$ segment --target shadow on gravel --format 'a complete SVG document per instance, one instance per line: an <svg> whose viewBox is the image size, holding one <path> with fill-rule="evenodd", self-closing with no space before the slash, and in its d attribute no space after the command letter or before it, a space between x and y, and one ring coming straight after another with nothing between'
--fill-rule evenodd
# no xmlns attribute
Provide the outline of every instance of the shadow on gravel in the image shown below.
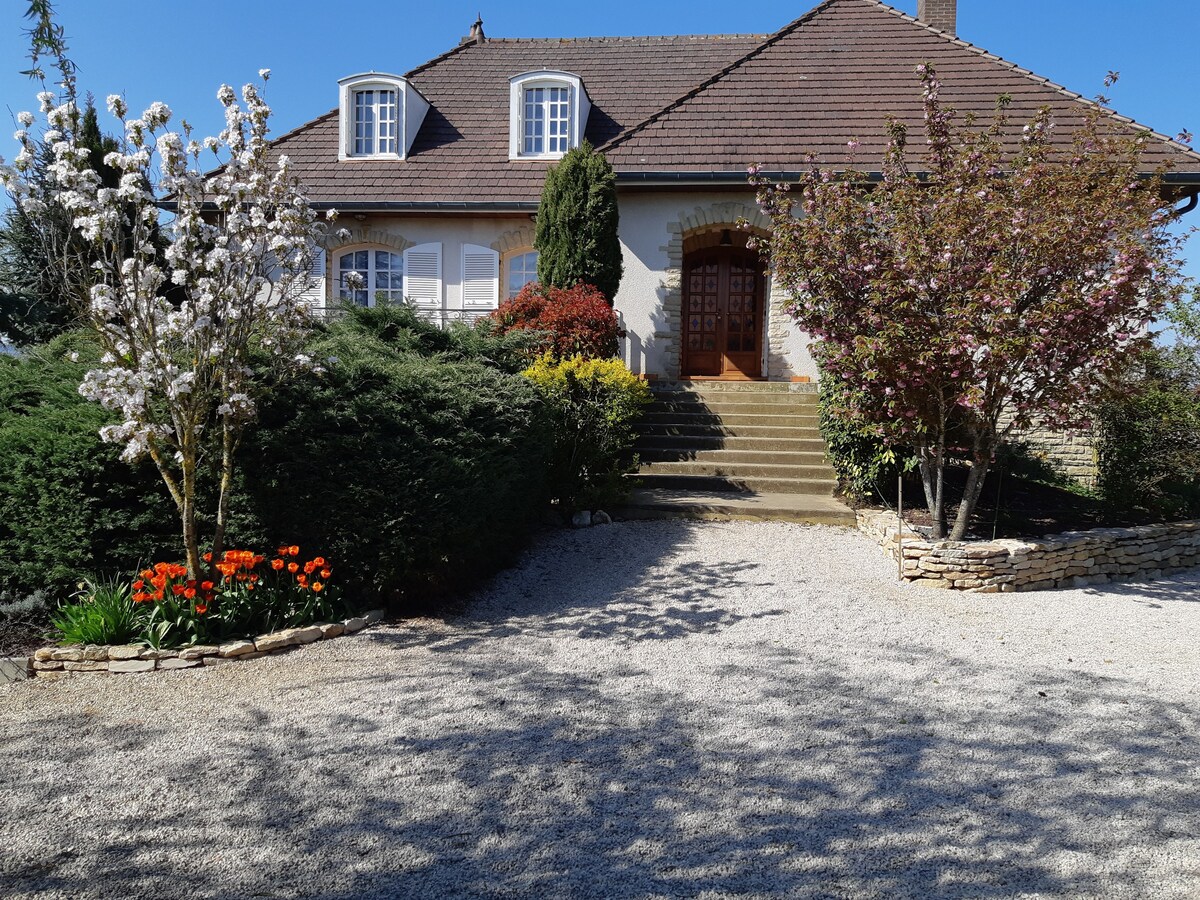
<svg viewBox="0 0 1200 900"><path fill-rule="evenodd" d="M775 646L751 666L716 668L711 697L686 705L654 683L618 692L609 677L552 672L495 656L439 654L421 680L358 679L336 713L304 715L304 697L286 705L232 707L195 725L70 718L78 744L43 743L38 723L0 743L0 765L11 780L4 802L5 825L39 835L34 851L0 857L5 896L384 897L581 897L808 896L994 898L1015 896L1162 896L1151 861L1156 849L1191 842L1200 823L1195 709L1130 693L1123 681L1080 673L1005 671L1002 690L961 657L933 660L947 683L888 681L829 664L816 671L806 649ZM73 815L75 797L97 793L106 798L104 817ZM68 784L38 774L70 771ZM911 660L906 654L891 661L896 672Z"/></svg>
<svg viewBox="0 0 1200 900"><path fill-rule="evenodd" d="M1114 600L1118 598L1131 600L1154 606L1161 602L1200 602L1200 569L1196 569L1153 581L1131 582L1105 585L1101 588L1090 589L1088 593Z"/></svg>
<svg viewBox="0 0 1200 900"><path fill-rule="evenodd" d="M736 611L740 597L774 585L764 567L754 560L668 563L688 542L695 525L681 522L670 528L655 522L650 530L639 526L605 529L600 540L587 543L589 550L603 555L606 565L576 565L568 579L562 578L563 557L534 556L517 569L502 574L476 596L504 595L513 598L507 605L468 603L468 614L446 619L456 632L452 635L408 633L394 636L397 650L403 651L415 643L445 652L463 651L486 641L524 634L531 620L542 633L566 632L582 638L629 642L674 640L696 634L717 632L745 621L785 615L783 608L748 613ZM568 537L565 556L573 549Z"/></svg>

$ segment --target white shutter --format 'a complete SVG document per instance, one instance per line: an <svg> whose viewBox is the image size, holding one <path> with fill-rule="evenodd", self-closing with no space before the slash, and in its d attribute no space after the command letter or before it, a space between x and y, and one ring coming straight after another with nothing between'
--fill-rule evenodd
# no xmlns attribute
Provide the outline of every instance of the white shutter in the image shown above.
<svg viewBox="0 0 1200 900"><path fill-rule="evenodd" d="M422 309L440 309L442 304L442 243L428 243L412 247L404 251L404 296L407 301Z"/></svg>
<svg viewBox="0 0 1200 900"><path fill-rule="evenodd" d="M463 248L463 308L485 308L494 309L498 305L500 256L498 252L486 247L466 243Z"/></svg>
<svg viewBox="0 0 1200 900"><path fill-rule="evenodd" d="M316 248L314 255L307 285L299 296L299 302L308 305L314 313L323 313L327 306L326 295L326 251L322 248Z"/></svg>

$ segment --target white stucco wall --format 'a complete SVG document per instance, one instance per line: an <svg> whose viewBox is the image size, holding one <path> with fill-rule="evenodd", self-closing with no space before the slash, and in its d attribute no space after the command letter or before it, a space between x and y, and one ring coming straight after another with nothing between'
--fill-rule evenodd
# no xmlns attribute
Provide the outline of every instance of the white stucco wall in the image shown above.
<svg viewBox="0 0 1200 900"><path fill-rule="evenodd" d="M634 372L665 378L678 377L680 329L679 304L681 241L690 234L733 226L739 214L753 211L753 195L727 192L622 192L620 232L625 269L622 283L614 304L628 333L621 355ZM529 216L372 216L359 220L344 216L338 224L353 231L350 240L330 246L326 281L331 292L338 254L359 246L387 246L400 251L412 245L434 242L442 243L443 309L451 317L462 308L462 247L467 243L491 247L501 252L501 297L504 293L503 255L532 246L533 224ZM804 375L816 380L817 371L808 352L806 336L798 331L780 308L784 298L772 294L767 312L763 371L774 381Z"/></svg>
<svg viewBox="0 0 1200 900"><path fill-rule="evenodd" d="M667 308L678 307L680 243L690 234L732 227L741 214L751 219L755 211L752 193L710 192L626 192L621 195L620 234L624 252L625 274L615 303L631 336L627 339L624 357L634 371L671 379L677 375L680 329L679 317L670 315ZM810 339L796 328L781 308L785 299L772 290L767 311L763 372L775 381L803 375L815 381L818 373L807 347Z"/></svg>

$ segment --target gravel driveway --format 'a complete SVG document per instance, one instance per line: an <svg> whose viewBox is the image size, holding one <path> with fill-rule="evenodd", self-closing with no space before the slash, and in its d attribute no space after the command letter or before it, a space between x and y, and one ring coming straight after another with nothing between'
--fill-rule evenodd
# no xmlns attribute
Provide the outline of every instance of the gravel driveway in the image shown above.
<svg viewBox="0 0 1200 900"><path fill-rule="evenodd" d="M783 525L656 522L556 533L480 595L461 619L411 621L252 663L200 671L10 686L0 691L0 896L93 897L972 897L1195 897L1200 895L1200 684L1200 572L1147 585L1001 596L973 596L895 586L891 568L868 540L851 531Z"/></svg>

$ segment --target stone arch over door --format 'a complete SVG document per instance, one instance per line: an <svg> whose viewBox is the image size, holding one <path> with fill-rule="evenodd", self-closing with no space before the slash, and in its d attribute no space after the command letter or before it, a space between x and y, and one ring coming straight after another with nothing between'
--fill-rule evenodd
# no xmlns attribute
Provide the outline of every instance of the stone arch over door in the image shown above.
<svg viewBox="0 0 1200 900"><path fill-rule="evenodd" d="M667 265L663 281L663 328L654 334L655 341L662 344L667 378L674 379L681 376L683 320L682 315L682 275L685 253L705 246L719 243L722 230L735 229L738 220L745 220L752 235L763 236L769 235L769 220L754 203L738 200L713 203L683 211L667 225L668 243L660 249L667 255ZM764 308L765 327L763 375L771 380L787 380L793 374L786 358L784 343L790 332L790 323L784 310L784 299L774 287L769 271Z"/></svg>

